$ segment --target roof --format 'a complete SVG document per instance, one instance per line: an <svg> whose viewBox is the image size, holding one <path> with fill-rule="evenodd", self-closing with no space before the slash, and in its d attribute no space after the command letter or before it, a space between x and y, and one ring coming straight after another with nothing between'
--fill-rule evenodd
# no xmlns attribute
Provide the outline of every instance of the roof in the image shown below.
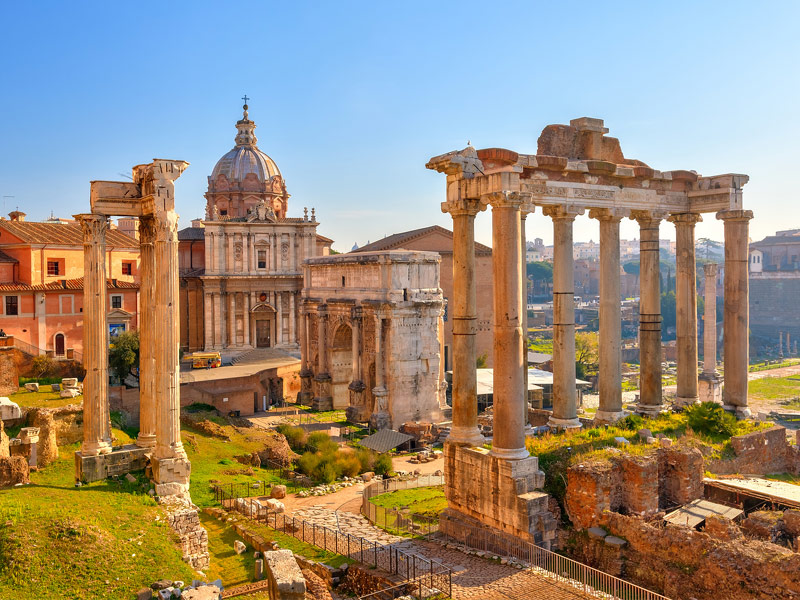
<svg viewBox="0 0 800 600"><path fill-rule="evenodd" d="M359 443L360 445L373 450L379 453L387 452L396 448L412 439L412 436L389 429L383 429L376 433L362 439Z"/></svg>
<svg viewBox="0 0 800 600"><path fill-rule="evenodd" d="M262 183L276 176L280 176L280 172L274 161L257 147L257 139L254 133L256 127L255 122L248 119L245 109L244 118L236 123L237 133L235 140L236 146L221 157L214 167L210 179L215 181L219 175L225 175L229 181L242 182L250 173L255 174L258 179Z"/></svg>
<svg viewBox="0 0 800 600"><path fill-rule="evenodd" d="M335 241L331 239L321 235L322 234L316 234L316 238L318 242L332 243Z"/></svg>
<svg viewBox="0 0 800 600"><path fill-rule="evenodd" d="M5 253L1 250L0 251L0 263L18 263L19 261L15 258Z"/></svg>
<svg viewBox="0 0 800 600"><path fill-rule="evenodd" d="M483 368L479 369L476 369L477 385L477 395L486 395L493 394L493 385L494 381L493 370L492 368ZM539 390L544 389L540 386L535 384L529 378L528 385L528 390Z"/></svg>
<svg viewBox="0 0 800 600"><path fill-rule="evenodd" d="M800 485L785 482L753 477L744 477L742 478L732 478L718 479L704 478L704 485L726 490L737 492L742 495L768 500L773 503L789 506L800 510Z"/></svg>
<svg viewBox="0 0 800 600"><path fill-rule="evenodd" d="M695 528L704 523L706 518L711 515L717 515L725 517L732 520L738 518L744 514L743 510L716 503L701 499L697 499L665 515L664 520L674 525L685 526L691 528Z"/></svg>
<svg viewBox="0 0 800 600"><path fill-rule="evenodd" d="M191 241L204 240L205 236L205 232L203 227L188 227L183 229L178 232L178 237L179 241Z"/></svg>
<svg viewBox="0 0 800 600"><path fill-rule="evenodd" d="M71 290L83 290L83 278L67 280L58 280L42 284L34 284L34 285L18 282L0 283L0 291L48 291ZM139 289L139 284L113 279L107 279L107 289Z"/></svg>
<svg viewBox="0 0 800 600"><path fill-rule="evenodd" d="M52 244L66 246L83 246L83 233L80 225L76 223L42 223L36 222L0 220L0 228L5 230L25 243L34 244ZM117 229L109 229L106 233L106 248L138 248L140 242Z"/></svg>
<svg viewBox="0 0 800 600"><path fill-rule="evenodd" d="M529 351L527 358L529 364L540 364L545 363L549 361L553 358L552 354L540 353Z"/></svg>
<svg viewBox="0 0 800 600"><path fill-rule="evenodd" d="M353 251L354 252L365 252L396 249L402 248L404 244L435 232L443 234L451 239L453 235L452 231L437 225L422 228L394 234L377 241L368 244ZM477 254L491 254L491 248L475 241L475 249ZM439 252L452 252L452 246L448 249L443 249Z"/></svg>
<svg viewBox="0 0 800 600"><path fill-rule="evenodd" d="M528 381L535 383L538 385L553 385L553 372L530 368L528 370ZM590 382L576 378L575 382L577 386L591 385Z"/></svg>
<svg viewBox="0 0 800 600"><path fill-rule="evenodd" d="M770 246L800 244L800 235L775 235L773 236L768 236L761 240L750 244L751 248L765 247Z"/></svg>

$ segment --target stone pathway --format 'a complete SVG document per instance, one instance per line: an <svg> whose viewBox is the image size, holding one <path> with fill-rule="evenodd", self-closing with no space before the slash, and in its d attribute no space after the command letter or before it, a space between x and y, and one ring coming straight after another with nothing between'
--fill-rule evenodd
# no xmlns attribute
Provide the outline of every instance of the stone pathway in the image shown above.
<svg viewBox="0 0 800 600"><path fill-rule="evenodd" d="M567 584L554 581L531 570L522 570L487 559L473 556L432 541L405 538L392 535L372 525L361 515L333 511L324 507L307 507L294 511L295 516L310 522L332 528L376 542L395 547L406 553L438 561L452 570L453 598L457 600L574 600L589 597Z"/></svg>

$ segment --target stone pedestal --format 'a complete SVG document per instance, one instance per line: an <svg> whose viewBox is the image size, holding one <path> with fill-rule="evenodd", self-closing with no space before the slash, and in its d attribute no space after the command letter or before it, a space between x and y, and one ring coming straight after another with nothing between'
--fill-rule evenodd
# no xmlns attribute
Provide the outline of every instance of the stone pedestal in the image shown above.
<svg viewBox="0 0 800 600"><path fill-rule="evenodd" d="M307 368L299 372L301 383L301 390L298 394L298 403L305 406L311 406L314 395L313 372Z"/></svg>
<svg viewBox="0 0 800 600"><path fill-rule="evenodd" d="M699 374L698 381L698 397L700 402L713 402L721 404L723 400L722 395L722 377L717 373L704 373Z"/></svg>
<svg viewBox="0 0 800 600"><path fill-rule="evenodd" d="M367 406L366 385L361 381L352 381L348 387L350 398L350 404L346 409L346 416L347 420L353 423L361 423L365 422L369 419L371 412L371 407Z"/></svg>
<svg viewBox="0 0 800 600"><path fill-rule="evenodd" d="M130 472L145 469L150 449L132 444L114 448L113 452L101 455L84 455L79 451L75 453L75 480L84 483L103 480L112 475L123 475Z"/></svg>
<svg viewBox="0 0 800 600"><path fill-rule="evenodd" d="M320 373L314 379L314 396L311 403L312 410L327 411L333 409L333 398L331 394L331 387L332 379L330 375L326 373Z"/></svg>

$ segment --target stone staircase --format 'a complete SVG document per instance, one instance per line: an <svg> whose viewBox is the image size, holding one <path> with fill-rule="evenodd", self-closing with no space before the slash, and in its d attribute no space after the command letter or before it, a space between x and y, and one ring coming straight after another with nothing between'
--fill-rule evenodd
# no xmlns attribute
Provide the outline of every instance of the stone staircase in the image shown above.
<svg viewBox="0 0 800 600"><path fill-rule="evenodd" d="M445 440L449 436L451 427L448 423L447 425L439 425L439 435L436 442L444 444Z"/></svg>

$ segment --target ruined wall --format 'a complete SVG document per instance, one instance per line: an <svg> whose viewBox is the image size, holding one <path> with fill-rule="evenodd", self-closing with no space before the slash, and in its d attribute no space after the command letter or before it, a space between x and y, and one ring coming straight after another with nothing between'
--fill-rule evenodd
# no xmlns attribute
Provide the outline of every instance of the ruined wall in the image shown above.
<svg viewBox="0 0 800 600"><path fill-rule="evenodd" d="M18 391L19 387L19 376L15 359L13 348L0 348L0 396L7 396Z"/></svg>
<svg viewBox="0 0 800 600"><path fill-rule="evenodd" d="M170 527L178 536L183 560L196 570L204 570L209 566L210 556L208 550L208 536L206 531L202 526L200 522L197 508L180 505L167 506L167 522Z"/></svg>
<svg viewBox="0 0 800 600"><path fill-rule="evenodd" d="M780 426L776 426L766 430L731 438L731 445L735 455L734 459L721 460L708 460L706 469L716 474L753 474L762 475L773 473L791 472L797 474L800 467L797 448L789 444L786 435L786 429Z"/></svg>
<svg viewBox="0 0 800 600"><path fill-rule="evenodd" d="M39 439L37 447L37 465L40 469L56 461L59 456L57 436L57 430L52 410L44 408L34 408L29 411L28 416L28 421L31 426L39 428Z"/></svg>
<svg viewBox="0 0 800 600"><path fill-rule="evenodd" d="M586 529L596 524L603 512L612 510L612 481L617 475L613 466L609 460L596 463L584 463L569 468L567 474L567 489L565 499L566 512L576 529Z"/></svg>
<svg viewBox="0 0 800 600"><path fill-rule="evenodd" d="M696 449L683 449L674 446L667 448L659 448L658 453L658 487L659 507L665 509L684 504L703 497L704 493L703 479L704 475L704 462L702 454Z"/></svg>
<svg viewBox="0 0 800 600"><path fill-rule="evenodd" d="M21 456L0 457L0 488L22 484L30 483L29 478L29 468L27 459Z"/></svg>
<svg viewBox="0 0 800 600"><path fill-rule="evenodd" d="M749 540L745 538L732 540L716 539L709 534L681 527L660 527L648 524L638 518L612 513L604 513L603 524L612 534L628 541L621 554L623 576L640 585L658 591L675 600L721 600L767 600L795 598L800 597L800 555L784 547L765 542ZM586 552L583 558L591 561L593 552Z"/></svg>

